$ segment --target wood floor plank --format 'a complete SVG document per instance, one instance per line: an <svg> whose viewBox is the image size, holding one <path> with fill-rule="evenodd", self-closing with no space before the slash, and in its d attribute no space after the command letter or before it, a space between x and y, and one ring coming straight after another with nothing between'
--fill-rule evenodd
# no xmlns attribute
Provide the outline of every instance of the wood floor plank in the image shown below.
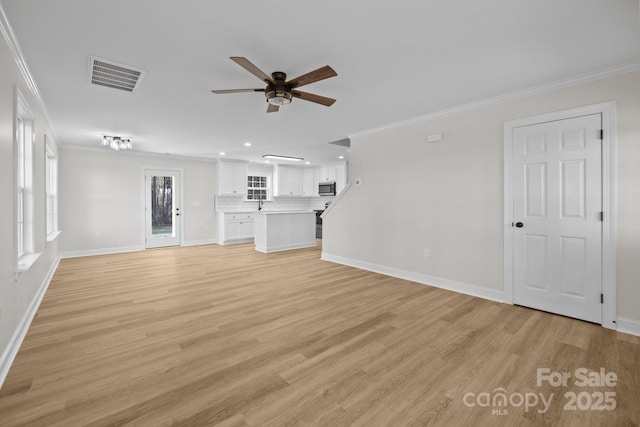
<svg viewBox="0 0 640 427"><path fill-rule="evenodd" d="M599 326L522 307L506 305L320 260L320 247L269 254L254 252L252 244L227 246L207 245L62 260L0 393L0 426L60 426L93 425L262 427L267 426L407 426L420 425L563 426L640 425L640 338L611 331ZM503 416L492 412L493 407L465 404L464 394L492 393L502 388L507 393L555 394L547 412L511 405ZM578 387L572 379L566 386L536 385L536 369L575 373L577 368L617 373L618 381L614 387ZM565 410L566 392L592 393L615 392L616 410Z"/></svg>

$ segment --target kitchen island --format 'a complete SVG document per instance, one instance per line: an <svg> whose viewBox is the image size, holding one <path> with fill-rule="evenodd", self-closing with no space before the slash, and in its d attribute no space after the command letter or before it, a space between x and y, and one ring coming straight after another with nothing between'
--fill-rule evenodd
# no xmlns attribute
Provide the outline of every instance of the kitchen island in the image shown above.
<svg viewBox="0 0 640 427"><path fill-rule="evenodd" d="M254 216L254 238L256 251L267 253L316 246L315 233L315 223L316 217L314 211L264 211L260 212Z"/></svg>

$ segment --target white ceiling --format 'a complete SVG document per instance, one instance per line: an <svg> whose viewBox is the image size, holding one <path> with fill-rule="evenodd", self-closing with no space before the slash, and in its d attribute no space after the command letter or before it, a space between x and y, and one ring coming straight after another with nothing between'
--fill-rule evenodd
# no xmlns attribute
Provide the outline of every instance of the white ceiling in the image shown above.
<svg viewBox="0 0 640 427"><path fill-rule="evenodd" d="M333 160L347 149L327 144L347 135L522 89L619 66L640 63L640 33L638 0L421 0L369 1L238 0L234 1L191 0L183 2L160 0L0 0L47 108L60 145L97 146L103 133L131 137L137 151L217 158L221 150L229 157L256 160L264 153L302 155L316 164ZM292 78L328 64L336 70L339 76L303 87L305 91L338 99L330 108L296 99L277 113L267 114L263 93L213 95L210 89L261 88L263 83L227 58L231 56L245 56L265 72L284 71ZM89 84L88 65L90 54L147 71L138 93L132 94Z"/></svg>

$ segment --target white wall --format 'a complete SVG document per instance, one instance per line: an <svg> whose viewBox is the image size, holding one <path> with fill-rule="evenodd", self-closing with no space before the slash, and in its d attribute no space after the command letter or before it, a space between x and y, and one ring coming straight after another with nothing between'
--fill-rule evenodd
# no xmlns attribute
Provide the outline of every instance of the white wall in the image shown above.
<svg viewBox="0 0 640 427"><path fill-rule="evenodd" d="M326 255L477 286L481 289L503 292L503 123L509 120L613 100L617 102L617 293L617 315L640 323L640 71L626 74L428 120L419 121L351 137L350 180L362 179L362 185L353 185L324 221L323 251ZM434 144L424 143L428 134L444 134L442 142ZM422 256L425 248L430 250L429 259Z"/></svg>
<svg viewBox="0 0 640 427"><path fill-rule="evenodd" d="M102 149L95 150L61 147L60 152L59 201L60 227L63 231L60 240L61 256L69 256L145 249L143 211L144 196L142 182L142 169L182 169L183 188L184 192L181 213L183 224L183 240L185 245L216 242L216 226L214 210L214 194L216 186L216 163L211 160L194 160L168 156L158 156Z"/></svg>
<svg viewBox="0 0 640 427"><path fill-rule="evenodd" d="M28 88L3 37L0 37L0 189L2 196L2 206L0 210L0 385L18 345L26 332L35 301L48 282L53 267L57 265L58 255L57 240L46 244L45 203L45 134L50 144L53 142L53 135L46 119ZM35 251L43 253L30 269L16 280L14 276L15 259L14 246L14 223L15 219L13 150L14 90L16 84L35 115L34 124L35 134L34 155L34 231Z"/></svg>

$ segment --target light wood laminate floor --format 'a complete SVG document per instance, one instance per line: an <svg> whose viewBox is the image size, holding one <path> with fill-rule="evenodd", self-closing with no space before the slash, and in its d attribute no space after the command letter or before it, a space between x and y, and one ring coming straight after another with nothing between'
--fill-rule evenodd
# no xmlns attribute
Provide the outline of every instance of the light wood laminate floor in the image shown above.
<svg viewBox="0 0 640 427"><path fill-rule="evenodd" d="M207 245L62 260L0 393L0 426L107 426L120 425L153 426L175 425L194 426L425 426L528 426L532 425L623 426L640 424L640 339L584 322L516 306L506 305L321 261L318 247L272 254L257 253L250 244L229 246ZM576 384L575 371L580 368L598 372L603 368L617 375L616 386L582 387ZM538 367L572 374L565 387L535 383ZM590 409L604 392L614 393L614 411ZM567 410L572 391L578 398L575 410ZM526 410L521 398L533 403L534 393L539 401ZM508 399L505 406L499 406L501 387ZM553 396L546 412L541 400Z"/></svg>

